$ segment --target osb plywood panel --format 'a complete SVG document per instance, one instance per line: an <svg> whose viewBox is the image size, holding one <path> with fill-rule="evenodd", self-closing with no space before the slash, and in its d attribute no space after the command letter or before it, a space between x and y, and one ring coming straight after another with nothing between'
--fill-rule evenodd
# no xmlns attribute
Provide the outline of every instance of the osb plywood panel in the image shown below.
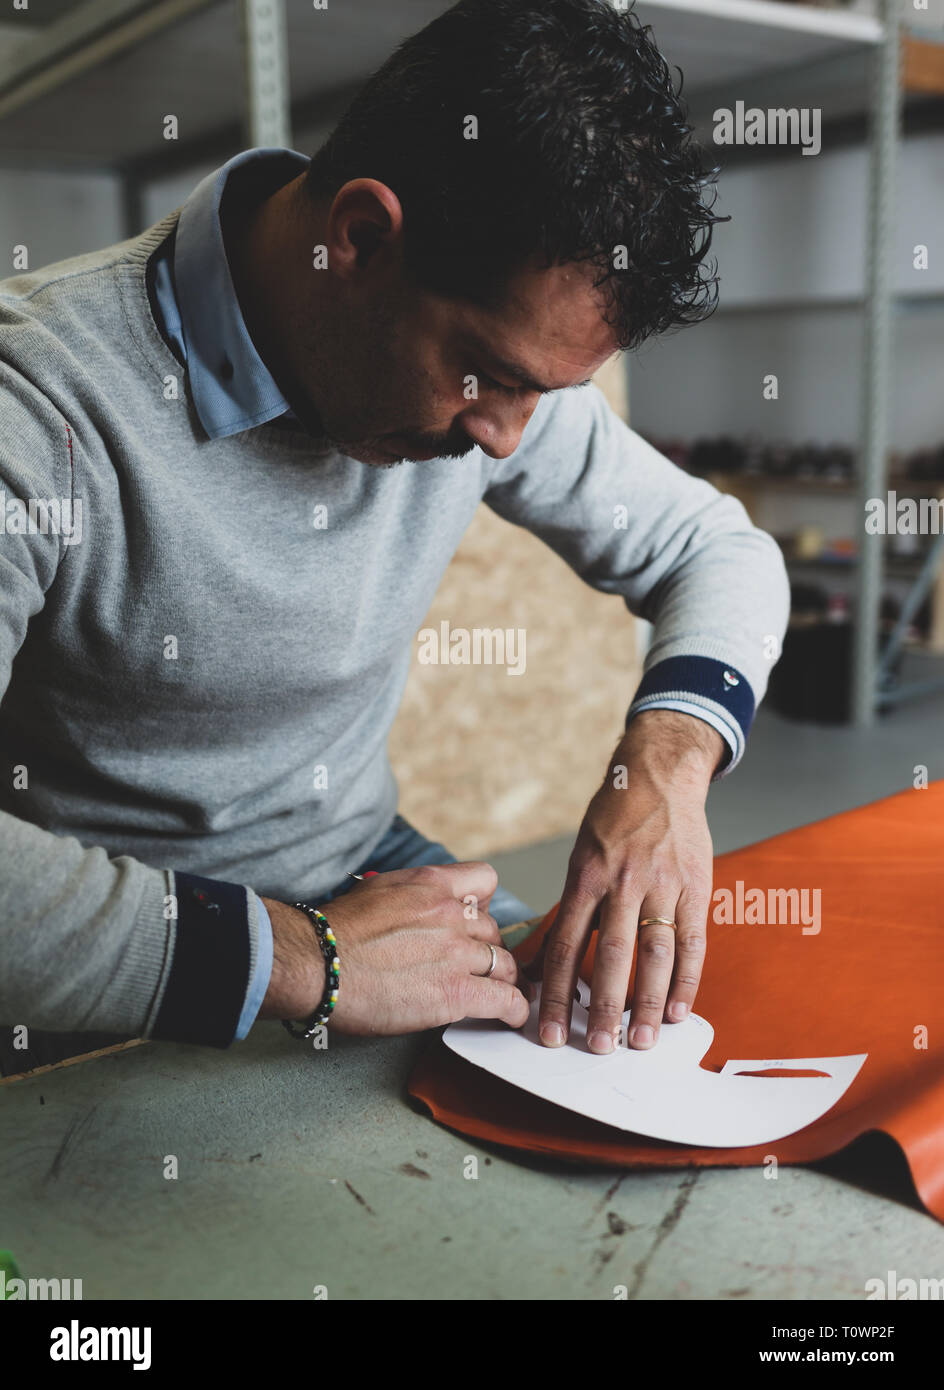
<svg viewBox="0 0 944 1390"><path fill-rule="evenodd" d="M459 859L477 858L561 834L575 832L623 728L626 711L640 675L632 619L621 600L592 590L537 538L481 506L444 577L424 624L438 633L444 621L450 629L524 629L524 673L509 674L508 664L421 665L417 640L404 699L390 738L391 761L400 785L400 811L430 838L444 842ZM598 379L614 407L624 414L623 373L608 366Z"/></svg>

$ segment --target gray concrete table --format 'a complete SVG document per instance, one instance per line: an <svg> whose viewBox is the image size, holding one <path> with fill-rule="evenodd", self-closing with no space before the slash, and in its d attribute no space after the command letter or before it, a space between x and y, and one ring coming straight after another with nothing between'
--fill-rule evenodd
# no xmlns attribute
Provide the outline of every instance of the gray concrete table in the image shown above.
<svg viewBox="0 0 944 1390"><path fill-rule="evenodd" d="M82 1278L85 1297L310 1299L319 1284L331 1299L611 1299L618 1284L635 1298L863 1298L865 1280L893 1269L919 1278L944 1274L944 1232L912 1204L898 1166L899 1190L863 1191L864 1165L847 1164L836 1173L784 1167L773 1181L757 1169L626 1172L579 1168L492 1149L441 1128L407 1099L404 1085L421 1039L335 1039L325 1052L294 1044L277 1024L264 1024L226 1053L153 1043L0 1088L0 1244L13 1250L24 1276ZM478 1158L478 1178L465 1177L470 1154ZM164 1177L170 1155L177 1157L177 1179Z"/></svg>

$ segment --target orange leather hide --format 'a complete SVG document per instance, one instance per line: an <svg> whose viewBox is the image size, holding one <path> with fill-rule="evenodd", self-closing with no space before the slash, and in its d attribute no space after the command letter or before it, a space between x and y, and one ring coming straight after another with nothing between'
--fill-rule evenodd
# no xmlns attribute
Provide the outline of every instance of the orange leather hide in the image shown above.
<svg viewBox="0 0 944 1390"><path fill-rule="evenodd" d="M882 1130L901 1145L923 1204L944 1222L944 780L922 790L910 790L716 858L706 966L694 1009L713 1024L716 1037L702 1065L717 1072L728 1058L805 1058L867 1052L869 1057L851 1087L831 1111L804 1130L761 1148L701 1149L636 1136L584 1118L527 1093L460 1058L434 1037L410 1076L409 1092L428 1106L435 1119L464 1134L516 1148L612 1167L730 1166L759 1165L773 1153L780 1163L806 1163L836 1152L867 1131ZM737 901L739 879L742 903L752 889L821 889L821 930L804 932L802 923L716 925L723 888ZM555 915L556 905L515 953L523 963L533 958ZM595 934L582 963L581 976L591 979Z"/></svg>

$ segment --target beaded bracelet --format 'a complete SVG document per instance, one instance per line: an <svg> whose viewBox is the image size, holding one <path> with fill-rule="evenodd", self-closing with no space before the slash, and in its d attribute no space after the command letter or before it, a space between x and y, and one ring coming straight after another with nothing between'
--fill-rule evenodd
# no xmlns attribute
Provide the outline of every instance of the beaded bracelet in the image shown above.
<svg viewBox="0 0 944 1390"><path fill-rule="evenodd" d="M336 939L326 917L317 909L298 901L294 906L307 914L313 924L318 942L325 959L326 973L326 986L320 1005L308 1019L304 1021L301 1030L290 1020L281 1020L285 1028L293 1037L304 1040L310 1038L318 1028L326 1024L337 1002L339 982L339 961L336 948Z"/></svg>

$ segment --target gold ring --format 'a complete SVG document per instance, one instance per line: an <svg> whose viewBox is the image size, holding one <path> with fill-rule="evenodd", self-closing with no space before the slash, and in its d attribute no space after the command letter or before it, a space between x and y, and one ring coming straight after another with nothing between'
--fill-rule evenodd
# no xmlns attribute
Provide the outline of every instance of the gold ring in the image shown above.
<svg viewBox="0 0 944 1390"><path fill-rule="evenodd" d="M675 930L677 929L677 925L673 920L660 917L648 917L639 921L638 926L643 927L653 925L659 925L668 926Z"/></svg>

